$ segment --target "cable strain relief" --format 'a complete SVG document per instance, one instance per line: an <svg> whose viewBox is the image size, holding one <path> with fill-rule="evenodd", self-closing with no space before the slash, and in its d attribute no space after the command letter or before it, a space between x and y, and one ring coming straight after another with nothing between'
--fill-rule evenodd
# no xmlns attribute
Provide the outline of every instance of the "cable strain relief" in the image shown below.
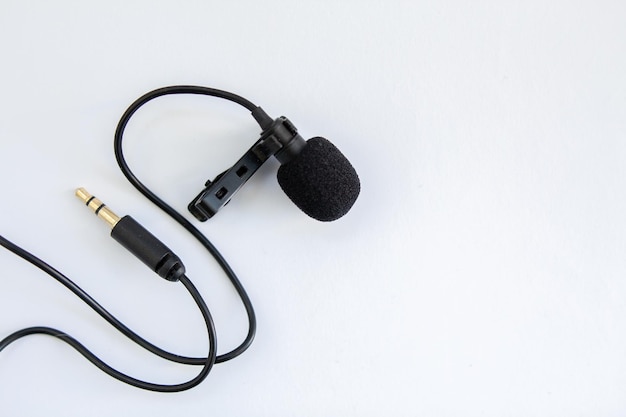
<svg viewBox="0 0 626 417"><path fill-rule="evenodd" d="M254 118L257 122L263 131L264 131L271 127L274 121L261 107L256 107L251 113Z"/></svg>
<svg viewBox="0 0 626 417"><path fill-rule="evenodd" d="M166 256L156 268L155 271L158 275L165 279L169 281L174 282L178 281L181 277L185 275L186 271L184 266L179 258L175 255L170 253Z"/></svg>

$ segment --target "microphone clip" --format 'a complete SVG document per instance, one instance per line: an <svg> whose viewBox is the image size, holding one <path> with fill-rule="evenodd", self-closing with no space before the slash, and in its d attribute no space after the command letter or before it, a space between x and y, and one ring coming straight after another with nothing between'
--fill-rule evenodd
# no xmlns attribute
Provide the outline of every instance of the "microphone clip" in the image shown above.
<svg viewBox="0 0 626 417"><path fill-rule="evenodd" d="M298 133L297 129L286 117L282 116L269 123L260 123L264 129L259 139L252 146L231 168L220 174L212 181L207 181L204 190L188 205L188 209L198 220L203 222L214 216L218 211L228 203L233 196L247 181L270 157L274 156L282 164L289 162L300 153L307 143Z"/></svg>

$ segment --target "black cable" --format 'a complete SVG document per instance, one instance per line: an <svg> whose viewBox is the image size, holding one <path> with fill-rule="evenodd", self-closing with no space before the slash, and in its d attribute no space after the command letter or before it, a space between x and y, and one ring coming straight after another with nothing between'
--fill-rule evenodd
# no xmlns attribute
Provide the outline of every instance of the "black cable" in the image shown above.
<svg viewBox="0 0 626 417"><path fill-rule="evenodd" d="M0 342L0 351L13 342L25 336L36 334L42 334L52 336L68 344L76 350L89 361L107 374L123 382L136 387L152 391L161 392L177 392L186 390L195 387L203 381L211 370L215 358L213 354L215 347L213 342L211 350L200 373L194 378L184 383L171 385L159 384L152 383L140 380L125 374L113 368L104 362L78 341L66 333L50 327L38 326L23 329L13 333ZM215 334L213 333L211 341L214 341Z"/></svg>
<svg viewBox="0 0 626 417"><path fill-rule="evenodd" d="M176 392L186 390L194 387L203 381L209 373L216 359L216 334L214 324L208 308L196 288L186 276L182 276L179 280L189 292L202 313L206 326L209 339L209 350L207 356L203 361L203 367L198 375L192 379L184 383L169 385L151 383L134 378L115 369L104 362L78 341L64 332L48 327L43 326L26 328L13 333L0 341L0 352L10 344L23 337L34 334L45 334L55 337L71 346L84 356L90 362L109 375L123 382L136 387L148 390L162 392ZM44 271L47 264L4 238L0 235L0 244L15 253L14 248L18 249L19 255ZM129 336L134 342L140 343Z"/></svg>
<svg viewBox="0 0 626 417"><path fill-rule="evenodd" d="M39 258L0 236L0 245L6 248L42 270L54 278L71 291L123 334L131 340L154 354L171 361L191 365L204 365L198 376L187 382L173 385L156 384L139 380L118 371L105 363L74 338L63 332L49 327L31 327L15 332L0 341L0 351L18 339L33 334L46 334L57 338L70 345L97 367L109 375L125 383L148 390L163 392L173 392L185 390L194 387L204 380L214 364L230 360L240 355L252 344L256 330L256 318L250 299L235 273L212 243L197 229L179 213L153 193L137 179L128 166L123 156L122 143L123 134L127 124L134 113L142 106L153 99L166 95L177 94L197 94L218 97L237 103L251 111L258 123L263 127L269 120L267 115L261 109L242 97L225 91L200 86L172 86L158 89L150 92L136 100L126 111L119 122L115 133L114 144L116 159L120 168L126 177L136 189L180 224L188 231L205 247L218 263L231 282L242 301L248 317L249 329L244 341L236 348L222 355L216 355L216 337L215 328L208 308L195 287L185 275L179 278L200 309L206 324L209 338L209 351L206 358L189 357L170 353L154 345L135 333L111 314L66 276Z"/></svg>
<svg viewBox="0 0 626 417"><path fill-rule="evenodd" d="M225 91L199 86L172 86L157 89L147 93L132 103L122 116L118 124L114 138L114 148L116 159L121 170L131 184L142 194L175 220L197 239L209 252L221 267L239 295L248 316L249 328L246 338L238 347L227 353L217 356L216 363L228 361L238 356L246 350L253 341L256 330L256 317L250 299L235 273L224 258L210 241L184 217L145 186L133 173L127 164L123 154L122 143L124 131L129 121L135 112L146 103L161 96L177 94L192 94L212 96L222 98L239 104L252 112L259 108L256 105L241 97Z"/></svg>
<svg viewBox="0 0 626 417"><path fill-rule="evenodd" d="M202 357L190 357L174 354L166 351L156 346L134 332L108 311L80 287L65 275L44 261L13 243L0 235L0 245L32 264L55 279L71 291L103 318L128 338L152 353L162 358L178 363L190 365L202 365L206 362L206 358Z"/></svg>

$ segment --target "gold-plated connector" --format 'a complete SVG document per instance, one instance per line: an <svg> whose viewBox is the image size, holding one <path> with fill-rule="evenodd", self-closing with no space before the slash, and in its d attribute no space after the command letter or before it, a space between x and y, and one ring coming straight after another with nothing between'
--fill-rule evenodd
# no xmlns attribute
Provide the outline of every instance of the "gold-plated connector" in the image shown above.
<svg viewBox="0 0 626 417"><path fill-rule="evenodd" d="M83 188L78 188L75 193L76 196L99 217L109 224L111 228L115 227L118 222L120 221L120 217L118 216L111 210L100 200L89 193Z"/></svg>

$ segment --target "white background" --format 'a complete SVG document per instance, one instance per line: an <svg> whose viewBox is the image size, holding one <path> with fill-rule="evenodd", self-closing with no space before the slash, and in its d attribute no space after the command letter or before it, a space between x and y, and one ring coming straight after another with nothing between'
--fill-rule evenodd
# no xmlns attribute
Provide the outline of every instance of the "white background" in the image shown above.
<svg viewBox="0 0 626 417"><path fill-rule="evenodd" d="M61 269L131 327L160 346L182 354L203 355L207 344L200 317L182 286L158 279L108 237L108 229L73 198L73 188L83 185L121 214L131 214L180 254L215 315L220 353L237 345L245 333L245 315L233 291L213 261L182 230L134 190L116 167L111 140L119 116L134 99L154 88L172 84L197 84L230 90L248 98L274 116L287 115L306 138L321 135L333 141L353 163L362 181L362 194L348 216L327 225L310 219L293 206L275 182L276 161L269 162L221 213L199 228L221 249L248 289L259 319L258 336L249 351L235 361L218 365L200 387L180 394L158 394L131 388L101 373L70 348L47 336L30 336L0 352L0 402L3 416L383 416L623 416L626 412L626 10L624 1L277 1L261 2L189 1L23 2L3 0L0 6L0 174L1 199L0 233ZM259 130L246 111L228 102L202 97L164 98L145 107L130 124L125 147L130 165L142 180L182 212L204 183L230 165L258 138ZM0 336L31 325L49 325L69 332L115 366L137 377L170 384L191 378L198 369L164 363L133 346L52 279L3 249L0 253Z"/></svg>

